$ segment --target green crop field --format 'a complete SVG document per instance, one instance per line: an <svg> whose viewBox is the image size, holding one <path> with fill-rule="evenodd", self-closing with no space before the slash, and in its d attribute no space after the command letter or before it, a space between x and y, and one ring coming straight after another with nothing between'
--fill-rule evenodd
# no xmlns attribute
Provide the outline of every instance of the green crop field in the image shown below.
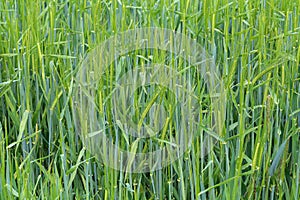
<svg viewBox="0 0 300 200"><path fill-rule="evenodd" d="M300 9L300 1L266 0L117 0L23 0L0 0L0 200L13 199L224 199L232 200L241 199L300 199ZM116 58L100 77L94 90L94 102L85 105L84 109L95 108L102 121L84 119L89 115L80 115L80 102L75 98L79 88L78 73L91 52L108 39L130 29L157 27L183 34L200 44L214 63L223 87L219 94L212 94L200 73L187 61L172 53L159 49L138 49ZM156 135L149 138L136 138L128 135L124 127L128 125L115 119L115 106L112 101L117 79L132 69L141 68L153 62L164 63L182 75L197 104L197 118L192 119L176 106L176 95L160 85L138 87L128 100L133 105L122 108L131 113L131 121L139 127L147 123L155 128L162 122L161 116L167 116ZM182 134L193 140L182 156L160 169L132 173L109 166L96 150L107 144L100 143L92 148L83 141L83 131L91 132L91 123L102 123L107 137L119 147L134 154L150 152L165 146L174 146L172 138ZM194 120L198 128L191 133L184 131L180 122ZM217 113L213 101L221 92L224 97L222 103L224 111ZM155 112L158 104L165 109L164 113ZM117 97L121 100L127 99L121 91ZM216 120L217 116L223 116L222 120ZM146 165L145 161L136 164ZM107 154L111 159L115 155Z"/></svg>

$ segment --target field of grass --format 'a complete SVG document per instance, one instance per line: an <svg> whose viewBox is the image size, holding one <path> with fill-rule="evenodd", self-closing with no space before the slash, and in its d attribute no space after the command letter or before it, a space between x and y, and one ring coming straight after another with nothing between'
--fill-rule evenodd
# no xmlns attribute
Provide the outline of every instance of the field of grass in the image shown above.
<svg viewBox="0 0 300 200"><path fill-rule="evenodd" d="M1 0L0 7L0 199L194 199L300 199L300 5L300 1L264 0L233 1L225 0L174 0L79 0L9 1ZM142 27L159 27L178 31L194 39L205 48L207 52L214 60L224 83L226 98L226 113L221 130L211 130L207 128L211 121L214 110L202 79L196 74L191 78L200 107L199 130L195 133L191 147L179 159L160 170L142 173L129 173L112 169L101 162L83 144L74 124L74 105L73 98L76 73L89 52L111 36L124 31ZM154 51L132 51L123 63L121 58L109 67L97 92L99 110L105 114L111 139L125 149L129 148L112 118L111 112L113 105L103 103L114 87L113 82L118 73L123 73L129 66L142 65L149 59L164 60L168 52ZM161 89L149 86L147 96L141 88L131 98L136 109L135 116L137 122L153 96L158 95L166 107L171 111L174 107L169 93L157 93ZM136 151L146 151L164 144L160 142L145 143L145 148L138 147ZM175 133L176 118L172 124L165 126L166 138ZM202 137L209 132L217 139L213 142ZM204 155L202 150L204 145L211 145L211 150ZM124 70L116 72L115 67L121 62ZM177 69L183 69L182 62L175 61Z"/></svg>

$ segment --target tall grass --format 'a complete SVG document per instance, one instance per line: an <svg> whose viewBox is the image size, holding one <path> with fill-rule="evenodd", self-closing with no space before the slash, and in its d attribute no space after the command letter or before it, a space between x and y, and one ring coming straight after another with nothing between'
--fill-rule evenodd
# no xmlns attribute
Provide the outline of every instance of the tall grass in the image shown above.
<svg viewBox="0 0 300 200"><path fill-rule="evenodd" d="M1 0L0 6L0 199L190 199L300 199L300 150L300 41L300 1L263 0L259 1L232 1L222 0L214 1L166 0L156 1L152 0L72 1L51 0L39 1L7 1ZM75 131L72 109L73 101L72 97L76 73L87 53L104 41L117 33L140 27L160 27L179 31L195 39L205 48L215 61L225 83L227 100L225 127L220 134L223 142L211 143L213 150L203 157L201 150L206 143L203 137L210 119L212 110L208 96L203 88L199 87L197 93L201 107L201 113L199 121L201 128L194 138L191 148L178 160L161 170L149 173L132 174L115 170L103 165L83 146L79 136ZM112 90L115 73L115 67L121 60L110 67L99 93L104 95ZM133 52L127 60L128 67L147 62L142 57L144 52ZM149 97L141 91L134 94L133 101L136 106L146 106ZM162 59L164 54L154 50L153 59ZM201 78L194 77L193 82L198 86L203 85ZM155 88L148 88L149 94L155 94ZM126 149L126 143L120 140L120 144ZM107 112L108 122L114 123ZM137 111L136 116L140 116L142 111ZM99 104L105 99L102 95Z"/></svg>

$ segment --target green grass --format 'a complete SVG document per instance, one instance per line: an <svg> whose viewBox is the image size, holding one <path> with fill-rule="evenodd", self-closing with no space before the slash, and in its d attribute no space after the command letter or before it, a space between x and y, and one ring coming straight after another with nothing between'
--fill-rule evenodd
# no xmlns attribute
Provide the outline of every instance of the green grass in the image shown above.
<svg viewBox="0 0 300 200"><path fill-rule="evenodd" d="M300 135L300 1L259 0L249 1L226 1L155 0L70 1L7 1L1 0L0 6L0 199L191 199L300 199ZM75 131L72 96L74 89L76 73L87 53L116 33L139 27L160 27L179 31L197 40L215 60L220 71L226 88L226 117L223 130L218 133L223 142L213 143L209 141L208 145L213 145L212 150L202 159L202 147L207 144L203 137L208 132L205 128L210 122L213 109L201 78L196 76L191 80L197 87L196 93L200 103L201 112L199 122L202 128L197 132L190 149L178 160L161 170L149 173L135 174L117 171L102 164L88 151L84 148L79 136ZM114 130L115 125L110 114L101 109L106 95L113 91L113 81L116 75L113 64L111 65L98 92L100 110L107 115L107 120L112 126L108 128L115 134L114 141L118 138ZM157 91L154 87L149 87L149 97L141 90L134 94L133 101L136 111L136 121ZM144 56L150 56L143 51L136 51L129 54L130 59L123 63L125 67L145 64ZM168 53L153 50L153 59L160 60ZM172 101L161 95L160 100L173 110ZM137 149L144 152L163 144L157 142L145 149ZM123 137L118 143L124 148L130 148ZM170 134L176 124L171 124L165 130ZM180 61L176 62L176 68L182 68ZM113 106L107 103L108 110Z"/></svg>

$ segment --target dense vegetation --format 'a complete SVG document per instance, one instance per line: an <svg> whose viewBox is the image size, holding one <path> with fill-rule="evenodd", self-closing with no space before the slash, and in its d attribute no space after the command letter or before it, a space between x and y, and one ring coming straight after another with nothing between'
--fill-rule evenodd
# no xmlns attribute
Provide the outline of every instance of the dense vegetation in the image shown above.
<svg viewBox="0 0 300 200"><path fill-rule="evenodd" d="M165 0L103 0L95 1L81 0L9 1L1 0L0 7L0 199L84 199L300 199L300 136L300 1L258 0L251 1ZM226 97L226 118L224 127L218 135L211 151L201 159L201 151L204 141L200 134L211 130L205 129L213 110L205 90L197 94L202 103L200 125L202 129L196 134L191 147L179 160L160 170L147 173L128 173L112 169L101 163L84 147L74 127L72 97L76 73L87 53L116 33L139 27L161 27L181 32L194 39L206 49L217 65L225 85ZM131 53L132 63L141 62L144 55L138 56L139 51ZM143 96L142 92L134 95L135 100L142 105L139 95ZM106 76L116 76L112 66ZM194 78L194 83L201 86L201 79ZM108 93L107 89L98 92Z"/></svg>

